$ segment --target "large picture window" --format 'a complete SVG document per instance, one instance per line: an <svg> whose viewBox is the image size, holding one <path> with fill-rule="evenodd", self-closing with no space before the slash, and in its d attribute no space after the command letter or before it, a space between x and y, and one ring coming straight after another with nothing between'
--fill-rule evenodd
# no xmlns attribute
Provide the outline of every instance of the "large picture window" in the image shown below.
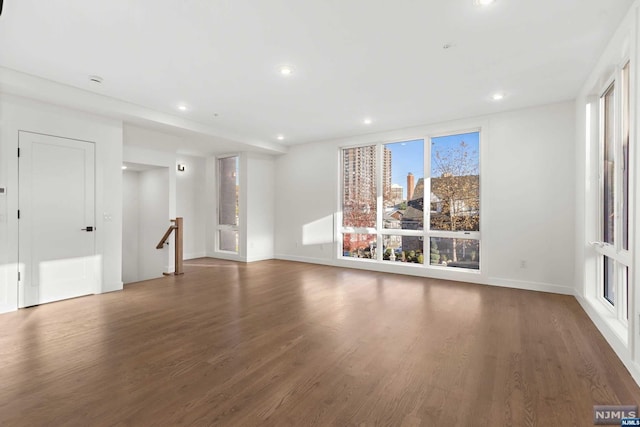
<svg viewBox="0 0 640 427"><path fill-rule="evenodd" d="M343 257L364 259L386 263L403 263L427 266L431 268L451 268L480 270L480 131L342 149L342 220L340 231Z"/></svg>

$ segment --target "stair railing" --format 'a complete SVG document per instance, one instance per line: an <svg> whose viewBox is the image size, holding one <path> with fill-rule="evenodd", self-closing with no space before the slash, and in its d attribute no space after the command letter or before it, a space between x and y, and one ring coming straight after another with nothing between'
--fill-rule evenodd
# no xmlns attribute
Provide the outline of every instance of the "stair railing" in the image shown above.
<svg viewBox="0 0 640 427"><path fill-rule="evenodd" d="M169 227L155 249L162 249L172 233L175 229L175 249L174 253L175 257L175 273L162 273L165 275L180 275L184 273L183 268L183 217L176 217L176 219L169 220L174 224Z"/></svg>

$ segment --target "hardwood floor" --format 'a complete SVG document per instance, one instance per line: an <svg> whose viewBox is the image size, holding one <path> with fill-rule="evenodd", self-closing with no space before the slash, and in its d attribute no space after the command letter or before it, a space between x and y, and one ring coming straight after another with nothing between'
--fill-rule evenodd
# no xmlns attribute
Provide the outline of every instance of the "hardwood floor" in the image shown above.
<svg viewBox="0 0 640 427"><path fill-rule="evenodd" d="M592 426L594 404L640 404L640 390L573 297L281 261L244 264L206 259L186 262L184 276L168 277L126 286L124 291L60 302L0 315L0 426L157 426L161 425L298 426L373 426Z"/></svg>

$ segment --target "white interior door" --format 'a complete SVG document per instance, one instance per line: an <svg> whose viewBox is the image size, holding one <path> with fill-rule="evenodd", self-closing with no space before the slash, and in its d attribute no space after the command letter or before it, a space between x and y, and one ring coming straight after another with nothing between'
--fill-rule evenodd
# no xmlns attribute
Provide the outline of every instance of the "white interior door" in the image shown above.
<svg viewBox="0 0 640 427"><path fill-rule="evenodd" d="M100 264L95 254L95 215L94 198L95 164L93 143L20 131L19 138L19 263L20 267L19 306L25 307L95 293L99 283Z"/></svg>

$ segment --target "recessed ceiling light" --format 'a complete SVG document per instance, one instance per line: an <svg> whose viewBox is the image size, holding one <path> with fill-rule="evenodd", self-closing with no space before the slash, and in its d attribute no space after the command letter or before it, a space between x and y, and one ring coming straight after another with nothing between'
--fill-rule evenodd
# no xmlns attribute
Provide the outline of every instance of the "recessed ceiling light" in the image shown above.
<svg viewBox="0 0 640 427"><path fill-rule="evenodd" d="M498 101L503 99L504 98L504 94L502 93L496 93L492 95L492 99L495 101Z"/></svg>
<svg viewBox="0 0 640 427"><path fill-rule="evenodd" d="M95 75L91 75L89 76L89 80L91 83L98 84L102 84L103 80L103 78L99 76Z"/></svg>
<svg viewBox="0 0 640 427"><path fill-rule="evenodd" d="M372 123L372 119L370 118L365 118L363 121L364 124L366 125L370 125Z"/></svg>
<svg viewBox="0 0 640 427"><path fill-rule="evenodd" d="M495 2L495 0L474 0L474 5L479 6L487 6Z"/></svg>
<svg viewBox="0 0 640 427"><path fill-rule="evenodd" d="M284 140L284 136L282 135L278 135L277 138L279 140Z"/></svg>
<svg viewBox="0 0 640 427"><path fill-rule="evenodd" d="M127 168L127 166L126 165L122 165L121 168L122 170L126 170Z"/></svg>
<svg viewBox="0 0 640 427"><path fill-rule="evenodd" d="M177 108L181 111L187 111L187 106L183 104L179 104Z"/></svg>
<svg viewBox="0 0 640 427"><path fill-rule="evenodd" d="M288 76L292 74L293 72L293 70L288 66L283 66L281 67L280 68L280 73L284 76Z"/></svg>

